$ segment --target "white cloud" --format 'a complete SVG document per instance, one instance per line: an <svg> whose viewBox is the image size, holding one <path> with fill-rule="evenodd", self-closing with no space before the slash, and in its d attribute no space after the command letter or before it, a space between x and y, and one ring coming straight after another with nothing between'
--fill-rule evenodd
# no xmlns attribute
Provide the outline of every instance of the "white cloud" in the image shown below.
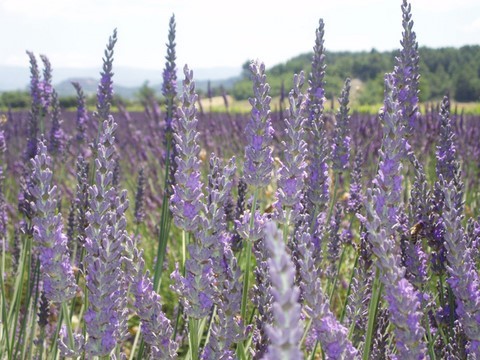
<svg viewBox="0 0 480 360"><path fill-rule="evenodd" d="M470 23L464 27L464 31L468 33L475 33L480 32L480 17L478 17Z"/></svg>
<svg viewBox="0 0 480 360"><path fill-rule="evenodd" d="M424 0L411 0L412 10L413 12L417 9L425 11L438 12L448 12L454 10L459 10L466 9L472 7L478 7L478 0Z"/></svg>

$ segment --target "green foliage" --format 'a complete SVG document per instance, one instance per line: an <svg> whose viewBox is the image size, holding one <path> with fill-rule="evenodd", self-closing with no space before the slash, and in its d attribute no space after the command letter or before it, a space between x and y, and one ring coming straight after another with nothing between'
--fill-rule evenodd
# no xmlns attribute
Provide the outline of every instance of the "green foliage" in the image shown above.
<svg viewBox="0 0 480 360"><path fill-rule="evenodd" d="M0 98L0 105L7 108L9 107L15 109L21 108L25 108L29 106L31 101L29 93L26 91L10 91L1 93Z"/></svg>
<svg viewBox="0 0 480 360"><path fill-rule="evenodd" d="M423 47L419 48L420 62L420 101L439 100L448 92L454 101L465 102L479 101L480 95L480 46L465 46L460 48L444 48L434 49ZM326 82L325 90L328 100L337 95L340 91L346 77L360 80L362 85L360 87L356 105L369 105L381 102L383 97L383 77L385 73L392 71L395 64L395 57L399 51L388 51L382 52L372 49L371 51L357 52L326 52L327 69L325 78ZM280 96L281 82L284 81L286 92L292 85L291 74L304 70L306 74L310 73L312 52L300 55L285 62L271 67L267 72L268 81L271 85L271 96ZM238 100L244 100L248 98L250 93L250 83L248 75L248 60L243 66L242 78L236 83L231 91L231 95Z"/></svg>

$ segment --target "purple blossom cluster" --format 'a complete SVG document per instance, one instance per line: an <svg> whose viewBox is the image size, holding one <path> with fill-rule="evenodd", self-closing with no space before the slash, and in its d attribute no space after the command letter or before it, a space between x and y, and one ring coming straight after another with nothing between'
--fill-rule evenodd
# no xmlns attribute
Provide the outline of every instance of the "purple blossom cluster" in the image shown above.
<svg viewBox="0 0 480 360"><path fill-rule="evenodd" d="M273 161L271 145L274 130L271 125L270 112L270 104L271 98L269 94L270 87L266 81L265 64L256 61L250 64L250 69L253 85L253 90L254 96L249 99L250 103L252 107L250 120L246 126L246 131L247 145L245 149L244 180L247 184L257 188L262 187L266 187L270 182L273 170Z"/></svg>
<svg viewBox="0 0 480 360"><path fill-rule="evenodd" d="M278 175L276 196L278 201L275 204L278 220L284 222L287 220L294 224L302 208L302 203L307 164L305 160L306 154L305 127L306 122L305 111L305 96L301 91L304 81L304 75L302 71L300 74L294 76L294 86L288 96L290 106L288 112L288 117L285 121L287 142L282 143L285 149L284 162L282 162Z"/></svg>
<svg viewBox="0 0 480 360"><path fill-rule="evenodd" d="M193 80L193 72L185 65L184 70L185 79L184 82L184 89L182 101L182 106L178 111L178 121L174 135L177 155L175 159L177 166L175 174L175 186L173 190L173 194L171 198L171 205L172 211L176 225L185 230L194 232L198 231L200 224L200 214L204 207L202 200L204 196L202 192L203 185L201 181L199 152L200 148L197 143L198 137L196 111L195 104L197 100L197 95L195 92L195 84Z"/></svg>
<svg viewBox="0 0 480 360"><path fill-rule="evenodd" d="M391 74L385 76L385 99L383 111L381 115L384 132L382 151L377 175L373 181L374 187L367 190L367 199L364 205L366 209L367 217L361 219L366 227L372 247L372 251L377 257L376 265L380 272L380 277L385 289L385 298L389 305L390 320L395 326L396 344L400 357L424 358L426 350L423 340L425 331L421 323L422 315L420 308L419 295L405 277L405 269L401 266L400 257L400 250L395 229L398 227L401 208L402 174L401 176L402 161L406 156L408 148L405 140L402 136L404 132L404 126L401 121L402 117L393 77Z"/></svg>
<svg viewBox="0 0 480 360"><path fill-rule="evenodd" d="M67 242L67 238L63 232L63 222L61 213L57 213L57 187L52 184L53 173L51 169L52 165L52 161L48 154L44 142L40 141L38 144L39 149L35 158L31 160L32 166L32 180L29 191L34 200L32 206L35 211L35 215L32 220L34 229L33 236L38 248L43 284L43 288L46 298L55 303L62 303L71 299L75 296L77 288L73 274L73 269L68 255Z"/></svg>
<svg viewBox="0 0 480 360"><path fill-rule="evenodd" d="M88 291L89 307L85 314L85 321L88 334L88 340L86 344L87 353L93 356L109 354L120 340L126 330L123 323L126 319L125 308L125 278L121 266L124 249L124 243L127 238L125 212L129 206L125 191L118 195L112 184L113 180L115 141L114 133L117 126L112 116L103 123L103 130L100 136L97 149L97 156L95 160L96 174L94 184L88 188L90 209L86 214L89 225L85 230L86 235L85 248L87 256L85 260L86 280Z"/></svg>

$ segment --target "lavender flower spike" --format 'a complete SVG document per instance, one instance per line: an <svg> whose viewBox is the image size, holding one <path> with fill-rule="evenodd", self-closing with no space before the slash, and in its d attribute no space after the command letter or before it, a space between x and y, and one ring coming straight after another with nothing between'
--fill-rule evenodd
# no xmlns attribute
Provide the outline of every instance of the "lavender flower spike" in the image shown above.
<svg viewBox="0 0 480 360"><path fill-rule="evenodd" d="M61 214L56 214L57 206L57 187L52 184L51 158L47 155L47 149L43 141L39 141L38 146L38 152L34 159L31 160L33 171L32 177L33 181L29 189L30 193L34 199L33 206L36 211L33 219L34 237L35 243L38 244L40 255L39 257L41 266L40 272L42 277L45 296L53 302L60 303L69 300L74 297L77 289L68 253L67 242L67 237L62 231L63 227L63 223Z"/></svg>
<svg viewBox="0 0 480 360"><path fill-rule="evenodd" d="M447 183L458 178L459 166L456 156L457 149L455 143L455 136L450 117L449 108L450 106L449 99L446 95L442 100L440 114L440 137L439 142L436 148L436 160L437 158L436 171L437 177L443 176L443 178Z"/></svg>
<svg viewBox="0 0 480 360"><path fill-rule="evenodd" d="M77 94L77 114L76 121L77 133L76 138L78 142L82 142L85 140L86 132L86 126L89 121L89 117L86 103L86 99L85 95L81 86L78 82L72 82Z"/></svg>
<svg viewBox="0 0 480 360"><path fill-rule="evenodd" d="M150 280L148 270L145 274L143 273L145 265L142 255L135 247L134 252L134 263L136 264L135 273L133 281L132 291L135 297L135 307L142 324L143 337L146 343L150 345L152 357L156 359L174 359L178 356L176 353L178 346L171 338L173 333L173 329L170 322L162 310L160 295L153 290L153 285Z"/></svg>
<svg viewBox="0 0 480 360"><path fill-rule="evenodd" d="M387 74L385 80L385 96L384 107L382 116L384 132L381 156L378 172L373 182L375 187L368 189L365 205L367 215L366 219L359 216L364 223L369 234L368 238L372 245L372 251L377 257L376 265L381 275L380 279L385 287L385 297L389 306L390 321L395 325L395 336L398 353L398 357L404 359L424 359L426 355L426 349L423 339L425 331L421 324L422 316L420 309L419 294L405 278L405 268L401 267L401 262L399 245L396 239L396 229L399 225L398 218L401 212L401 188L402 184L401 161L405 158L407 150L407 143L403 137L404 129L400 107L397 98L397 93L392 74Z"/></svg>
<svg viewBox="0 0 480 360"><path fill-rule="evenodd" d="M172 123L173 125L173 118L175 111L175 102L177 95L177 72L175 60L176 60L175 42L176 24L174 15L172 15L169 24L169 29L166 61L163 76L162 93L167 101L167 116L165 120L166 124L166 133L171 134L173 130Z"/></svg>
<svg viewBox="0 0 480 360"><path fill-rule="evenodd" d="M306 194L307 202L311 205L307 207L312 210L310 216L316 216L329 201L329 195L330 181L328 160L329 154L328 138L324 126L323 114L325 99L324 81L326 65L325 60L324 35L324 24L323 19L320 19L319 26L316 30L316 35L313 58L312 59L312 71L309 78L308 100L306 107L308 110L308 121L307 123L309 132L307 138L307 162L309 163L307 171L308 175Z"/></svg>
<svg viewBox="0 0 480 360"><path fill-rule="evenodd" d="M418 121L420 117L420 113L418 108L419 96L419 62L418 45L415 32L413 30L413 22L411 12L411 5L404 0L401 7L403 19L402 23L403 29L401 44L402 48L398 57L396 57L396 63L394 71L395 81L395 86L399 89L398 96L398 100L400 104L402 118L408 134L418 125Z"/></svg>
<svg viewBox="0 0 480 360"><path fill-rule="evenodd" d="M97 156L95 160L96 172L95 184L89 187L89 200L90 210L86 215L89 224L85 231L87 237L85 241L86 257L86 281L89 292L89 307L85 314L85 322L89 337L86 346L87 353L92 356L100 356L109 354L123 335L125 319L123 313L125 308L124 275L121 268L124 254L125 232L126 221L124 215L128 205L125 191L120 196L116 196L116 189L112 186L114 162L113 158L115 137L114 132L117 125L110 115L109 120L104 122L102 128L97 149Z"/></svg>
<svg viewBox="0 0 480 360"><path fill-rule="evenodd" d="M8 219L7 208L7 204L5 196L5 177L6 159L5 154L6 150L5 131L0 127L0 247L2 250L4 245L6 250L8 245L7 238L7 229Z"/></svg>
<svg viewBox="0 0 480 360"><path fill-rule="evenodd" d="M44 66L43 75L43 81L40 82L40 88L42 93L41 98L42 105L44 113L48 113L48 111L52 98L53 91L52 80L52 69L51 64L47 56L43 55L39 55L42 61Z"/></svg>
<svg viewBox="0 0 480 360"><path fill-rule="evenodd" d="M200 225L200 215L204 207L202 200L203 196L202 189L203 185L201 181L199 153L201 149L197 143L198 137L196 111L195 105L197 101L197 95L195 92L195 84L193 80L193 73L185 64L184 71L185 78L184 82L183 103L181 109L178 110L179 118L176 131L174 134L177 154L175 160L178 167L175 173L175 184L171 201L171 209L176 225L185 230L194 232L198 230Z"/></svg>
<svg viewBox="0 0 480 360"><path fill-rule="evenodd" d="M268 262L270 269L270 276L272 285L271 291L274 301L272 307L274 322L273 326L268 326L267 331L271 342L264 359L278 360L282 359L289 360L303 359L303 355L299 346L303 331L303 325L300 319L301 311L299 300L300 289L294 285L295 275L295 267L290 257L287 253L283 240L283 236L282 232L278 230L274 222L266 223L265 234L265 240L271 256Z"/></svg>
<svg viewBox="0 0 480 360"><path fill-rule="evenodd" d="M53 89L51 94L52 110L52 124L50 134L49 148L48 149L53 156L61 154L64 148L65 144L65 134L61 127L62 122L60 104L57 92Z"/></svg>
<svg viewBox="0 0 480 360"><path fill-rule="evenodd" d="M444 180L443 175L440 174L439 185L443 192L444 201L442 218L444 229L444 244L447 251L446 255L448 262L447 268L450 278L447 280L455 296L456 308L456 312L469 342L467 349L470 355L475 355L471 358L480 358L480 280L475 261L472 255L472 248L468 246L467 239L467 234L462 225L464 207L462 199L464 190L462 182L457 179L458 174L454 174L454 178L449 181ZM451 162L455 162L453 158ZM448 172L444 175L448 176Z"/></svg>
<svg viewBox="0 0 480 360"><path fill-rule="evenodd" d="M97 94L97 109L100 122L107 120L110 113L110 109L113 99L113 83L112 79L114 74L112 70L113 70L113 63L114 47L116 43L117 39L117 31L118 30L114 29L113 34L109 39L105 52L105 57L103 60L103 68L101 74L100 72L101 78L100 83L98 87Z"/></svg>
<svg viewBox="0 0 480 360"><path fill-rule="evenodd" d="M308 230L306 219L309 218L305 215L301 222L299 228L295 234L297 246L296 254L295 254L298 265L301 290L302 290L303 306L305 312L310 318L312 322L312 327L317 339L321 344L328 359L336 360L345 359L355 359L358 354L357 350L348 338L348 329L341 324L335 317L330 308L329 300L323 292L321 281L320 270L317 266L314 256L314 245L312 240L312 236Z"/></svg>
<svg viewBox="0 0 480 360"><path fill-rule="evenodd" d="M274 130L271 125L270 110L270 104L271 98L269 95L270 85L266 82L265 65L254 60L250 65L250 69L252 77L254 97L249 99L250 103L252 107L250 119L245 129L248 144L245 149L244 178L245 182L254 187L266 187L270 182L273 169L273 161L271 145Z"/></svg>
<svg viewBox="0 0 480 360"><path fill-rule="evenodd" d="M277 200L275 207L278 214L279 221L284 220L285 215L283 207L294 210L294 212L289 220L291 223L295 223L298 216L302 209L301 205L303 196L303 192L305 185L306 170L307 164L305 160L306 152L306 147L304 126L306 122L304 114L305 97L301 92L301 88L304 83L304 74L302 70L299 75L294 75L294 85L288 97L290 105L288 112L288 119L285 118L287 142L283 142L285 149L285 158L279 171L279 175L277 189Z"/></svg>
<svg viewBox="0 0 480 360"><path fill-rule="evenodd" d="M336 116L336 125L335 129L334 142L332 146L332 163L333 161L332 169L335 171L345 171L349 165L350 159L350 144L351 138L349 135L349 125L350 119L348 103L349 103L350 83L350 79L347 77L339 100L340 106Z"/></svg>

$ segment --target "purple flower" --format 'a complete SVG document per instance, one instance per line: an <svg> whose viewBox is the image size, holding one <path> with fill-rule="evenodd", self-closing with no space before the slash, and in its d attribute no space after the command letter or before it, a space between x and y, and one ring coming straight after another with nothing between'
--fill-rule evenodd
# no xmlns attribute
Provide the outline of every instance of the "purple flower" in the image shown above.
<svg viewBox="0 0 480 360"><path fill-rule="evenodd" d="M186 64L184 70L185 77L182 107L178 111L179 118L174 135L176 147L176 153L175 162L177 165L177 169L175 173L175 185L173 189L173 194L171 198L171 208L174 218L175 224L186 231L190 231L194 233L199 230L200 222L200 214L204 209L201 177L199 156L200 148L197 142L198 137L196 111L195 104L197 100L197 95L195 91L195 84L193 80L193 72L189 70Z"/></svg>
<svg viewBox="0 0 480 360"><path fill-rule="evenodd" d="M74 277L72 268L68 254L67 241L67 237L62 233L63 225L61 214L56 214L57 208L57 189L55 185L52 185L52 172L50 168L52 164L51 158L48 156L46 147L42 141L40 141L37 155L31 161L33 167L32 180L29 190L33 198L32 206L35 210L35 215L33 219L34 238L35 242L39 248L40 270L43 282L43 286L46 298L56 303L61 303L69 300L75 296L77 288Z"/></svg>
<svg viewBox="0 0 480 360"><path fill-rule="evenodd" d="M318 214L329 201L329 193L330 183L328 159L329 159L328 140L324 125L323 114L325 98L323 98L325 81L324 81L326 65L325 60L324 35L324 24L323 19L320 19L319 26L316 30L316 35L313 58L312 59L312 72L310 73L308 94L306 107L308 112L308 118L307 127L308 131L307 138L307 155L306 160L309 165L307 169L306 194L306 198L310 215Z"/></svg>
<svg viewBox="0 0 480 360"><path fill-rule="evenodd" d="M27 51L26 52L29 57L30 65L30 94L32 98L32 107L36 107L40 109L42 104L42 86L40 85L41 81L40 76L38 65L36 58L33 52Z"/></svg>
<svg viewBox="0 0 480 360"><path fill-rule="evenodd" d="M300 292L299 288L294 285L295 277L295 267L290 257L287 253L283 240L282 232L277 229L275 223L271 222L266 224L265 231L265 240L270 253L270 257L268 261L271 284L271 294L273 298L272 310L273 316L273 324L267 326L267 331L270 341L266 355L263 359L303 359L303 355L300 349L300 341L303 331L303 325L301 321L301 307L298 301Z"/></svg>
<svg viewBox="0 0 480 360"><path fill-rule="evenodd" d="M132 292L135 298L135 307L138 315L141 321L143 337L146 343L150 345L151 354L153 358L162 359L174 359L178 356L176 353L178 346L171 338L173 334L173 329L170 322L167 318L162 310L160 295L153 290L153 285L148 272L143 274L145 265L142 255L135 248L134 252L135 274L133 275Z"/></svg>
<svg viewBox="0 0 480 360"><path fill-rule="evenodd" d="M166 60L165 66L163 73L162 93L167 101L167 116L165 120L166 124L166 132L171 133L173 129L172 126L173 116L175 113L175 100L177 96L177 72L175 60L176 60L176 49L175 51L176 43L175 44L176 28L175 17L173 13L170 19L169 24L169 29Z"/></svg>
<svg viewBox="0 0 480 360"><path fill-rule="evenodd" d="M439 178L440 174L447 183L458 178L459 165L456 159L456 154L455 135L453 130L449 112L449 108L450 106L448 97L446 96L442 99L440 114L440 136L436 150L436 157L437 161L436 168L436 173Z"/></svg>
<svg viewBox="0 0 480 360"><path fill-rule="evenodd" d="M77 94L77 114L76 121L77 133L76 137L77 141L82 142L85 140L86 132L86 126L89 122L89 117L87 108L86 103L86 98L81 86L78 82L72 82Z"/></svg>
<svg viewBox="0 0 480 360"><path fill-rule="evenodd" d="M406 128L407 133L411 133L414 128L418 128L420 115L418 108L419 96L418 98L419 88L419 65L418 44L416 40L416 35L413 29L413 22L411 12L411 5L404 0L401 7L403 19L402 24L403 30L401 43L402 47L399 56L395 58L396 63L394 71L395 85L398 90L398 99L401 112L402 120Z"/></svg>
<svg viewBox="0 0 480 360"><path fill-rule="evenodd" d="M402 181L401 168L401 162L407 153L407 145L403 137L404 131L400 108L397 98L397 91L391 74L387 74L385 78L385 98L383 112L381 116L384 132L380 162L378 172L373 182L374 187L367 190L367 199L364 204L366 209L367 218L359 217L365 225L368 232L368 239L372 246L372 251L377 257L376 265L380 272L380 278L385 288L385 297L389 305L389 312L390 320L395 326L395 335L399 352L399 357L424 358L426 351L425 345L422 340L425 332L421 324L421 316L419 296L413 287L405 278L405 269L401 267L400 248L396 240L396 229L399 225L399 216L401 212L401 185Z"/></svg>
<svg viewBox="0 0 480 360"><path fill-rule="evenodd" d="M354 213L354 214L359 212L362 206L364 200L364 196L362 192L362 174L361 167L363 160L363 155L360 150L355 157L354 166L353 170L351 174L350 187L348 201L348 207L347 205L348 212Z"/></svg>
<svg viewBox="0 0 480 360"><path fill-rule="evenodd" d="M52 69L51 64L47 56L43 55L39 55L42 61L44 66L43 75L43 80L39 84L39 88L41 91L41 103L44 113L48 113L48 110L52 100L53 91L54 91L52 84Z"/></svg>
<svg viewBox="0 0 480 360"><path fill-rule="evenodd" d="M457 204L462 203L463 191L459 191L458 186L453 179L449 183L440 177L440 182L443 189L445 202L442 216L445 227L444 239L448 264L447 269L450 276L448 282L455 296L456 312L458 316L469 342L469 353L473 354L477 357L480 357L480 313L480 280L474 259L472 257L472 252L467 243L466 234L462 222L464 207Z"/></svg>
<svg viewBox="0 0 480 360"><path fill-rule="evenodd" d="M85 231L87 237L85 241L85 249L87 254L85 258L86 278L87 287L89 291L89 307L85 314L85 320L87 331L89 335L86 347L87 353L92 356L100 356L108 354L123 337L126 330L125 304L126 298L126 277L122 270L125 259L125 245L127 240L125 212L128 207L128 201L125 190L118 197L116 190L113 186L113 173L115 162L113 158L115 138L114 134L116 127L113 117L109 116L109 121L104 121L97 148L97 156L95 160L96 172L95 183L88 188L90 210L86 215L89 224Z"/></svg>
<svg viewBox="0 0 480 360"><path fill-rule="evenodd" d="M339 99L340 107L336 115L336 124L334 137L334 141L332 145L332 160L333 164L332 169L339 172L346 170L349 165L350 159L350 141L351 139L349 135L350 124L350 118L348 105L349 101L350 85L350 80L348 77L345 82L343 90Z"/></svg>
<svg viewBox="0 0 480 360"><path fill-rule="evenodd" d="M110 109L113 99L113 83L112 79L114 74L113 73L113 63L114 47L116 43L117 39L117 31L118 30L114 29L113 34L109 39L105 52L105 57L103 60L103 65L100 82L98 86L97 93L97 109L100 122L107 120L110 113Z"/></svg>
<svg viewBox="0 0 480 360"><path fill-rule="evenodd" d="M240 282L241 272L234 255L227 242L225 242L222 260L224 267L224 271L222 275L223 280L219 284L219 295L217 303L217 321L212 325L210 339L203 352L202 359L209 359L213 360L220 359L234 359L234 352L231 346L245 339L245 329L243 323L238 317L240 313L241 301L242 283Z"/></svg>
<svg viewBox="0 0 480 360"><path fill-rule="evenodd" d="M232 178L235 172L235 158L231 159L228 165L224 167L223 173L220 173L220 162L213 154L210 161L212 169L209 182L210 203L205 209L205 213L198 217L199 225L196 235L196 242L188 247L190 257L185 264L185 277L181 276L177 268L171 277L176 281L172 287L180 296L186 312L190 317L200 319L208 315L214 303L218 301L219 287L225 280L225 267L223 262L224 246L224 235L226 228L224 206L232 187Z"/></svg>
<svg viewBox="0 0 480 360"><path fill-rule="evenodd" d="M64 148L66 139L66 135L60 127L62 123L60 105L58 95L54 89L51 96L52 106L52 124L50 134L49 151L53 156L61 154Z"/></svg>
<svg viewBox="0 0 480 360"><path fill-rule="evenodd" d="M245 132L247 140L247 145L245 149L244 178L245 182L254 187L266 187L270 182L273 169L273 161L271 145L274 130L271 125L270 110L270 104L271 98L269 94L270 87L266 81L265 68L265 64L257 62L250 63L250 69L252 77L254 97L250 98L249 100L252 107L250 120L247 124Z"/></svg>
<svg viewBox="0 0 480 360"><path fill-rule="evenodd" d="M4 174L6 161L5 154L6 150L5 133L4 129L0 129L0 247L2 250L4 245L6 250L8 248L7 235L8 214L7 213L7 205L5 197L5 192L4 188L5 184L5 176Z"/></svg>
<svg viewBox="0 0 480 360"><path fill-rule="evenodd" d="M42 108L41 100L42 92L40 85L40 76L37 61L34 54L31 52L27 51L30 61L30 93L32 100L31 108L29 113L28 122L28 134L27 143L24 156L27 161L35 157L37 150L39 120L41 116Z"/></svg>
<svg viewBox="0 0 480 360"><path fill-rule="evenodd" d="M324 93L325 95L324 87L325 83L324 79L326 66L325 61L324 34L325 34L323 18L319 20L319 25L315 32L316 37L312 60L312 71L309 78L309 84L308 97L306 107L308 110L308 128L311 128L311 123L320 119L323 109L325 100Z"/></svg>
<svg viewBox="0 0 480 360"><path fill-rule="evenodd" d="M289 99L290 107L288 111L288 117L285 121L287 142L283 141L283 145L285 149L284 161L280 167L277 188L277 201L275 204L277 215L279 221L285 221L286 209L293 210L293 214L287 219L290 223L294 223L302 209L301 203L303 198L304 182L306 175L305 169L307 165L305 161L306 153L306 147L304 126L306 121L304 114L305 96L300 92L304 82L304 75L302 71L298 76L294 75L294 85L289 95Z"/></svg>
<svg viewBox="0 0 480 360"><path fill-rule="evenodd" d="M321 343L322 347L326 352L327 357L332 359L353 358L357 355L357 351L348 339L348 329L341 325L330 310L329 300L324 294L321 283L320 269L316 265L316 260L314 256L314 244L312 240L312 236L308 230L309 226L306 222L309 216L305 216L295 234L296 248L295 254L300 276L300 287L302 292L303 306L305 312L312 319L312 328L317 340Z"/></svg>

